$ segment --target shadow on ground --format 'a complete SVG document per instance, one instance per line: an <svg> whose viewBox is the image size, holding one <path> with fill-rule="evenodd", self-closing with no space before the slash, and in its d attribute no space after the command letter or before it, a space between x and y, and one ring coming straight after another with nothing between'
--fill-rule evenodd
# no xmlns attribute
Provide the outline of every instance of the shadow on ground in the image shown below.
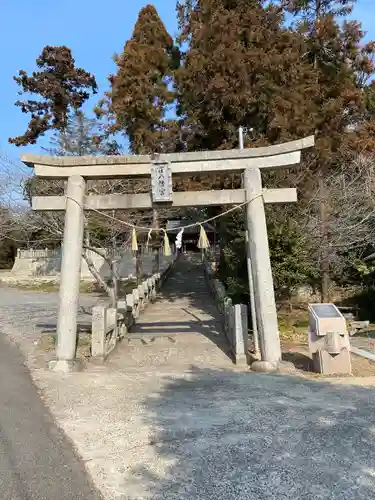
<svg viewBox="0 0 375 500"><path fill-rule="evenodd" d="M209 500L282 499L305 500L327 499L332 500L355 500L375 498L375 411L374 388L308 380L292 376L264 375L192 368L191 376L170 379L159 392L146 398L142 405L142 421L152 432L149 444L154 453L153 458L132 470L124 486L124 491L138 491L137 496L125 495L123 499L184 500L192 499Z"/></svg>
<svg viewBox="0 0 375 500"><path fill-rule="evenodd" d="M313 372L313 364L312 360L308 355L298 352L294 352L288 351L290 352L283 352L282 357L283 361L290 362L294 365L296 369L301 370L307 372Z"/></svg>

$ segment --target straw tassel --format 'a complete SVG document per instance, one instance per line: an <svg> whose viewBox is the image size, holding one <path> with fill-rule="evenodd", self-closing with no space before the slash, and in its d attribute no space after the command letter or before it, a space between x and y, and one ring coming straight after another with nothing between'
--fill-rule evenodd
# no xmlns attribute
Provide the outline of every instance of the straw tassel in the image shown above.
<svg viewBox="0 0 375 500"><path fill-rule="evenodd" d="M132 238L131 247L132 251L137 252L138 250L138 245L136 231L134 227L133 226L132 234Z"/></svg>
<svg viewBox="0 0 375 500"><path fill-rule="evenodd" d="M197 246L201 249L205 249L209 248L209 241L203 225L200 225L200 234Z"/></svg>
<svg viewBox="0 0 375 500"><path fill-rule="evenodd" d="M172 254L169 239L166 231L164 229L164 255L167 256L171 256Z"/></svg>

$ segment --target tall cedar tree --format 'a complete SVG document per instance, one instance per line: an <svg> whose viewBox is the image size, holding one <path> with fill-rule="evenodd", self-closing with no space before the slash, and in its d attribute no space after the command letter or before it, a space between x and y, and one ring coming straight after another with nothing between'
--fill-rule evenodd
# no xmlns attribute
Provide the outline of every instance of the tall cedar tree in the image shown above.
<svg viewBox="0 0 375 500"><path fill-rule="evenodd" d="M365 115L366 107L366 101L363 89L374 70L373 60L374 50L374 42L363 43L364 34L359 23L353 20L347 21L344 17L351 13L356 0L283 0L282 3L289 13L293 14L296 19L296 28L304 37L308 48L307 59L316 71L317 84L319 91L314 98L315 118L315 127L317 138L316 144L318 153L317 166L321 169L326 169L335 164L341 149L346 147L348 142L354 147L353 136L345 133L351 125L357 126Z"/></svg>
<svg viewBox="0 0 375 500"><path fill-rule="evenodd" d="M39 137L44 135L49 130L63 130L67 127L69 111L74 110L79 110L90 95L90 91L96 94L97 88L95 77L81 68L75 67L75 61L69 48L65 46L56 47L46 46L36 61L37 67L41 70L35 72L30 76L23 70L19 70L19 75L13 78L21 88L19 94L33 94L36 98L15 102L16 106L20 107L23 113L30 113L31 117L27 130L23 135L9 139L9 142L19 146L36 143Z"/></svg>
<svg viewBox="0 0 375 500"><path fill-rule="evenodd" d="M238 127L243 126L248 128L247 146L265 145L303 137L314 132L313 103L317 91L315 71L304 57L307 50L302 36L283 26L282 10L273 6L264 6L263 2L254 0L185 0L179 4L180 42L188 47L183 56L183 64L176 74L180 114L184 123L183 129L189 149L214 149L238 147ZM248 290L244 238L243 215L237 213L220 219L221 256L220 261L220 273L227 285L229 291L235 298L244 300ZM280 288L291 285L290 277L283 275L274 266L275 282ZM295 268L299 267L298 276L307 279L305 266L294 254ZM279 241L283 217L279 212L280 229L274 237ZM271 252L273 251L273 234L271 226L270 236ZM290 229L286 224L284 237L290 237Z"/></svg>
<svg viewBox="0 0 375 500"><path fill-rule="evenodd" d="M175 101L175 94L172 83L172 72L179 63L179 52L176 48L172 38L168 33L155 8L151 5L147 5L140 12L131 39L126 42L123 53L116 57L117 73L109 77L111 88L96 110L98 116L106 115L111 125L109 133L121 132L129 139L130 150L136 154L150 154L176 150L177 140L179 136L179 129L177 120L167 120L166 116L169 106ZM154 234L152 244L155 254L155 262L154 271L158 271L158 237ZM159 227L159 212L154 208L153 213L153 227Z"/></svg>
<svg viewBox="0 0 375 500"><path fill-rule="evenodd" d="M321 288L323 301L329 301L331 254L330 248L329 225L330 203L324 180L330 170L340 163L341 159L347 156L348 150L359 152L372 151L374 147L374 124L368 111L369 105L366 99L370 94L364 87L374 70L373 60L374 50L374 43L362 44L364 34L358 22L345 20L345 16L351 13L356 0L282 0L283 6L296 17L296 28L304 37L308 48L307 59L316 72L316 79L319 91L314 98L314 113L311 120L315 117L316 147L312 164L317 172L319 180L319 208L321 247L320 263L321 267Z"/></svg>
<svg viewBox="0 0 375 500"><path fill-rule="evenodd" d="M172 104L175 98L175 94L172 88L171 75L173 69L178 62L178 52L175 47L172 38L168 33L156 10L151 4L141 10L133 31L132 38L126 42L123 53L116 58L116 62L118 69L116 74L109 77L111 88L97 110L97 114L106 113L113 119L112 132L121 132L129 138L131 151L136 154L160 152L160 145L168 142L171 131L175 129L175 121L167 122L165 116L168 106Z"/></svg>
<svg viewBox="0 0 375 500"><path fill-rule="evenodd" d="M306 136L314 131L311 118L314 111L312 105L316 92L316 81L313 68L304 60L306 50L303 37L284 27L282 10L271 5L266 6L259 0L184 0L178 6L181 44L188 43L188 49L183 56L183 64L176 74L179 102L179 113L184 119L184 129L187 134L189 146L195 149L213 149L237 147L238 126L244 126L252 129L252 138L256 144L268 144Z"/></svg>

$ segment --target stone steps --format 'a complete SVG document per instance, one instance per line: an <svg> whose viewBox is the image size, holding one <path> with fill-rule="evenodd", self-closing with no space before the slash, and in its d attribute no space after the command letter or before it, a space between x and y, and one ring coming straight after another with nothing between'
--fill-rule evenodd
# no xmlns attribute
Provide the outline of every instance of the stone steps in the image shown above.
<svg viewBox="0 0 375 500"><path fill-rule="evenodd" d="M132 330L109 359L108 366L120 371L135 370L145 371L156 368L160 371L173 371L173 367L189 370L193 366L211 368L236 369L228 355L229 350L223 333L221 317L212 298L207 290L201 264L188 262L183 260L177 263L175 269L166 282L155 303L148 305L136 322Z"/></svg>

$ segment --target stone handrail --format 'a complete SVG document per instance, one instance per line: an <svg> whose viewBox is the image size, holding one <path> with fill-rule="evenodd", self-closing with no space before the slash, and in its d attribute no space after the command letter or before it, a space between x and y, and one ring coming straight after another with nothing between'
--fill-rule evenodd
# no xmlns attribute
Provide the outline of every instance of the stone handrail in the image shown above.
<svg viewBox="0 0 375 500"><path fill-rule="evenodd" d="M209 289L222 316L223 322L224 332L231 351L232 356L236 364L239 364L247 366L248 362L248 309L247 305L241 304L232 305L232 299L228 297L224 286L215 276L212 267L206 257L203 262L205 278Z"/></svg>
<svg viewBox="0 0 375 500"><path fill-rule="evenodd" d="M128 293L124 299L118 300L116 309L105 305L98 305L93 308L92 317L92 335L91 354L93 359L103 362L116 346L126 335L142 312L148 305L156 300L157 291L164 283L174 266L175 260L175 255L171 261L162 272L153 274L151 277L147 278L140 284L134 287L131 293Z"/></svg>

